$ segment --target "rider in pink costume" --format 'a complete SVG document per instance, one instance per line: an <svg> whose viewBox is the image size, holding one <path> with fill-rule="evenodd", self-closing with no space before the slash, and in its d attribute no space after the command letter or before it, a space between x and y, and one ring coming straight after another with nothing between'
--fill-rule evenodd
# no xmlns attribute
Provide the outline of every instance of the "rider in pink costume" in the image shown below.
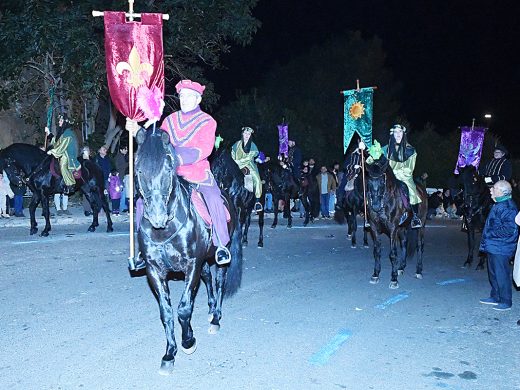
<svg viewBox="0 0 520 390"><path fill-rule="evenodd" d="M220 190L210 169L210 164L207 160L213 149L215 142L216 121L208 114L202 111L199 106L205 86L190 80L183 80L176 84L176 90L179 95L181 110L171 114L163 121L161 128L169 134L171 143L175 148L179 163L177 174L197 186L198 191L202 193L206 202L213 226L213 242L217 249L215 258L219 265L230 263L231 258L230 252L226 247L230 240L227 225L225 206L222 199Z"/></svg>

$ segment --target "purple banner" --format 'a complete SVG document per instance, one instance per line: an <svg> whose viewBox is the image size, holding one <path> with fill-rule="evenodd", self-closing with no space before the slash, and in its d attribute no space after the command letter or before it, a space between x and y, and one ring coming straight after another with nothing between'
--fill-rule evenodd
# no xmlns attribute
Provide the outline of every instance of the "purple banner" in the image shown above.
<svg viewBox="0 0 520 390"><path fill-rule="evenodd" d="M279 126L278 124L279 136L279 157L283 155L284 157L288 157L288 150L289 146L288 144L289 140L288 135L288 125L286 124L280 124Z"/></svg>
<svg viewBox="0 0 520 390"><path fill-rule="evenodd" d="M461 137L460 148L457 163L455 170L455 174L459 174L458 168L471 165L478 169L481 159L485 132L488 128L480 127L461 127Z"/></svg>

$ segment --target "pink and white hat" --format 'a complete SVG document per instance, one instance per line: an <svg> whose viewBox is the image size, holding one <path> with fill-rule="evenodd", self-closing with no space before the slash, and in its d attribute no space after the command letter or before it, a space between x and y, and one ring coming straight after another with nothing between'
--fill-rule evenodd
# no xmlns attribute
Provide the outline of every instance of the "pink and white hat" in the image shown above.
<svg viewBox="0 0 520 390"><path fill-rule="evenodd" d="M181 80L175 86L177 93L179 93L181 89L190 89L195 91L202 95L206 87L197 82L196 82L189 80Z"/></svg>

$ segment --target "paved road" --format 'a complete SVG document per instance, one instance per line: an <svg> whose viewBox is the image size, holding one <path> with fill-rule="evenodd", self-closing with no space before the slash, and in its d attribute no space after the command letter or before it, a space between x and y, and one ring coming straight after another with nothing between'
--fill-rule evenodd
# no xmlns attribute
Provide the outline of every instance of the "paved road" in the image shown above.
<svg viewBox="0 0 520 390"><path fill-rule="evenodd" d="M50 238L28 237L28 227L0 227L0 347L0 389L362 389L520 389L519 356L520 338L518 292L514 297L513 310L501 314L477 302L489 292L486 272L463 269L465 238L454 221L436 221L428 227L423 280L414 279L414 261L409 263L406 274L400 277L400 290L389 290L390 267L386 240L380 285L369 284L373 263L370 249L351 249L345 237L345 227L322 220L304 229L297 218L294 229L268 229L264 248L246 247L243 287L235 297L225 302L221 332L216 335L208 335L205 289L199 291L192 323L198 342L198 349L193 355L177 354L175 374L166 378L156 374L166 345L156 303L144 277L130 277L126 268L128 234L125 222L115 222L115 233L106 234L104 221L98 233L85 233L88 225L77 213L67 221L59 216ZM171 282L173 302L178 302L182 287L181 282ZM253 228L249 242L256 242L257 229Z"/></svg>

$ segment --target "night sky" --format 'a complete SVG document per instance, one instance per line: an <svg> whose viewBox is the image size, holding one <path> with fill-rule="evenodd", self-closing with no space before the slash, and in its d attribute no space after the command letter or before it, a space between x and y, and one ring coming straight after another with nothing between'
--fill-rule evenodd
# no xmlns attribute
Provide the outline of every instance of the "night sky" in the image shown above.
<svg viewBox="0 0 520 390"><path fill-rule="evenodd" d="M516 142L518 131L520 80L519 42L520 38L520 3L516 1L482 1L400 0L320 1L260 0L253 14L263 23L251 45L245 48L235 47L223 60L229 71L217 73L214 80L223 105L233 98L235 89L246 90L259 84L263 75L276 63L285 64L291 57L305 52L308 48L344 31L360 30L366 38L375 35L382 39L387 56L387 65L404 87L401 98L402 112L410 120L412 127L420 129L429 121L434 123L440 132L454 131L457 126L470 124L473 117L477 123L485 124L484 112L494 115L489 124L492 131L501 136L502 140L516 156L520 157L520 142ZM375 96L375 110L378 104Z"/></svg>

